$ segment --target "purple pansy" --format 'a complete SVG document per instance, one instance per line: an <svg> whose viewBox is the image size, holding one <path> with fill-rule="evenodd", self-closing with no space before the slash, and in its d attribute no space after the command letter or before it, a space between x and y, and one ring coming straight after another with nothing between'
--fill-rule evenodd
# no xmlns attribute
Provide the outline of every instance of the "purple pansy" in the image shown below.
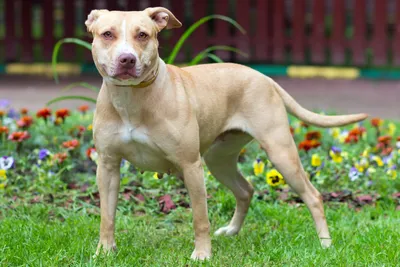
<svg viewBox="0 0 400 267"><path fill-rule="evenodd" d="M341 148L334 146L331 147L332 152L335 152L333 153L338 154L342 152Z"/></svg>
<svg viewBox="0 0 400 267"><path fill-rule="evenodd" d="M50 155L50 151L46 149L41 149L38 154L40 160L42 160L46 158L46 157Z"/></svg>
<svg viewBox="0 0 400 267"><path fill-rule="evenodd" d="M14 162L15 162L13 157L4 156L0 158L0 169L7 170L13 167L14 167Z"/></svg>

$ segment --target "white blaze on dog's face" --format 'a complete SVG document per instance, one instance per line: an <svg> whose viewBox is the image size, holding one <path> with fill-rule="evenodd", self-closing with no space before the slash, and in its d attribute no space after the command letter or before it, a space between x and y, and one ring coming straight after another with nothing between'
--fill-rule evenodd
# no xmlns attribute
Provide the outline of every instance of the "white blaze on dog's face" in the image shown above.
<svg viewBox="0 0 400 267"><path fill-rule="evenodd" d="M93 10L89 15L85 23L89 32L93 33L92 53L94 61L98 70L101 75L113 84L118 85L135 85L145 80L146 78L156 65L158 57L158 45L157 34L163 29L178 28L182 25L168 9L160 7L148 8L142 11L123 12L121 11Z"/></svg>

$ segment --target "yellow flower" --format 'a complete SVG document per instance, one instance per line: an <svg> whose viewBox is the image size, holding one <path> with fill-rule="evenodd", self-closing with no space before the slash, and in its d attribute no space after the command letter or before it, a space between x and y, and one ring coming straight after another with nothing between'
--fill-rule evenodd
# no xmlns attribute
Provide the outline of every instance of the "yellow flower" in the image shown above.
<svg viewBox="0 0 400 267"><path fill-rule="evenodd" d="M367 170L367 172L371 174L372 173L376 173L376 169L372 167L369 167Z"/></svg>
<svg viewBox="0 0 400 267"><path fill-rule="evenodd" d="M264 172L265 163L263 162L259 159L258 159L254 161L253 166L253 170L255 175L257 176L263 174Z"/></svg>
<svg viewBox="0 0 400 267"><path fill-rule="evenodd" d="M158 173L156 171L153 176L155 179L160 179L158 177Z"/></svg>
<svg viewBox="0 0 400 267"><path fill-rule="evenodd" d="M93 128L92 124L90 124L87 128L88 131L91 131Z"/></svg>
<svg viewBox="0 0 400 267"><path fill-rule="evenodd" d="M365 158L363 158L359 163L355 163L355 167L358 171L362 173L363 172L369 167L369 163L367 159Z"/></svg>
<svg viewBox="0 0 400 267"><path fill-rule="evenodd" d="M389 123L388 126L388 133L390 136L394 136L396 132L396 125L393 123Z"/></svg>
<svg viewBox="0 0 400 267"><path fill-rule="evenodd" d="M368 158L370 150L370 148L367 148L363 151L362 156L362 157L367 158Z"/></svg>
<svg viewBox="0 0 400 267"><path fill-rule="evenodd" d="M0 190L4 189L5 187L5 183L0 183Z"/></svg>
<svg viewBox="0 0 400 267"><path fill-rule="evenodd" d="M397 177L397 171L392 169L389 169L387 172L387 173L392 180L395 180Z"/></svg>
<svg viewBox="0 0 400 267"><path fill-rule="evenodd" d="M331 150L330 149L329 154L334 162L337 163L341 163L343 160L342 153L338 152L339 153L335 153L335 152Z"/></svg>
<svg viewBox="0 0 400 267"><path fill-rule="evenodd" d="M321 166L322 162L321 157L317 154L313 154L311 160L311 164L314 168L315 167Z"/></svg>
<svg viewBox="0 0 400 267"><path fill-rule="evenodd" d="M7 179L6 170L1 169L0 172L0 180L4 180L3 181Z"/></svg>
<svg viewBox="0 0 400 267"><path fill-rule="evenodd" d="M337 139L340 135L340 129L338 128L332 128L330 132L331 132L331 136L335 139Z"/></svg>
<svg viewBox="0 0 400 267"><path fill-rule="evenodd" d="M271 186L276 186L285 184L285 182L282 175L275 169L272 169L267 173L266 178L267 183Z"/></svg>
<svg viewBox="0 0 400 267"><path fill-rule="evenodd" d="M382 159L378 156L374 156L373 158L373 162L374 160L378 166L381 167L385 164L383 163Z"/></svg>

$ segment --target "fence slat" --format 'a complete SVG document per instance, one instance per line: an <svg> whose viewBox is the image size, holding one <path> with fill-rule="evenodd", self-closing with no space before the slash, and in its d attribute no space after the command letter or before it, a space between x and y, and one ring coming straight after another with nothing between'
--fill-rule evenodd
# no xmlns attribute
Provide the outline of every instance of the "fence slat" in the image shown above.
<svg viewBox="0 0 400 267"><path fill-rule="evenodd" d="M244 0L240 1L236 0L236 13L235 11L237 23L238 22L247 32L244 36L240 31L236 30L235 31L235 35L234 39L236 42L236 47L242 51L248 54L249 58L244 57L240 55L235 56L239 60L242 62L245 62L250 60L250 40L249 36L250 32L250 1L248 0Z"/></svg>
<svg viewBox="0 0 400 267"><path fill-rule="evenodd" d="M229 35L229 29L230 25L226 22L221 20L215 20L215 33L213 38L214 42L213 45L232 45L230 36ZM229 1L227 0L219 0L214 2L215 4L215 14L229 16L228 12L229 8ZM216 51L215 54L225 61L229 60L229 53L226 51Z"/></svg>
<svg viewBox="0 0 400 267"><path fill-rule="evenodd" d="M5 21L6 25L5 30L5 36L7 36L5 39L5 58L6 62L11 61L15 61L17 58L16 50L17 46L16 47L15 16L15 10L14 6L15 2L14 0L6 0L4 4L5 4Z"/></svg>
<svg viewBox="0 0 400 267"><path fill-rule="evenodd" d="M344 0L334 0L333 3L333 30L332 35L330 40L332 60L333 64L343 64L345 60L345 23L346 9Z"/></svg>
<svg viewBox="0 0 400 267"><path fill-rule="evenodd" d="M64 28L64 37L74 37L75 25L75 1L73 0L64 0L64 18L63 22ZM73 61L76 57L76 46L72 44L66 44L64 47L63 51L64 59L67 61Z"/></svg>
<svg viewBox="0 0 400 267"><path fill-rule="evenodd" d="M306 0L295 0L293 2L294 6L292 22L293 36L291 44L292 48L293 58L292 56L293 63L297 63L300 64L304 63L305 57L305 22Z"/></svg>
<svg viewBox="0 0 400 267"><path fill-rule="evenodd" d="M374 28L371 46L373 50L373 65L385 65L387 62L387 58L386 54L387 50L387 43L388 45L387 38L388 38L386 29L387 23L387 0L375 0L374 16L373 27Z"/></svg>
<svg viewBox="0 0 400 267"><path fill-rule="evenodd" d="M43 31L44 33L42 37L43 47L43 53L45 60L51 61L52 53L55 39L54 36L54 5L52 0L44 0L43 3L43 13L42 11L43 19Z"/></svg>
<svg viewBox="0 0 400 267"><path fill-rule="evenodd" d="M392 49L394 58L393 63L394 65L399 66L400 64L400 1L396 1L396 10L395 14L396 14L395 26L394 39L392 43Z"/></svg>
<svg viewBox="0 0 400 267"><path fill-rule="evenodd" d="M185 18L185 0L173 0L175 1L171 1L171 10L177 19L182 23L182 27L180 28L170 30L172 31L172 37L169 41L170 47L172 48L177 42L184 32L184 29L188 27L190 25L186 25ZM176 60L180 62L184 61L184 55L183 51L180 51L177 56Z"/></svg>
<svg viewBox="0 0 400 267"><path fill-rule="evenodd" d="M285 47L284 38L284 30L285 26L284 21L284 1L273 1L273 15L272 13L273 20L273 24L272 47L272 56L275 64L276 63L283 63L284 59L284 45Z"/></svg>
<svg viewBox="0 0 400 267"><path fill-rule="evenodd" d="M118 10L118 1L114 0L107 0L106 5L106 9L110 10L110 11L114 10Z"/></svg>
<svg viewBox="0 0 400 267"><path fill-rule="evenodd" d="M95 9L95 4L94 0L85 0L84 3L84 15L85 21L92 10ZM94 62L93 61L92 55L89 51L85 51L84 54L84 58L85 62L90 63ZM85 36L84 40L91 43L92 42L92 38L91 33L87 33L86 38ZM85 32L86 30L86 25L85 27Z"/></svg>
<svg viewBox="0 0 400 267"><path fill-rule="evenodd" d="M325 44L325 35L324 37L325 29L325 25L324 21L325 15L325 1L317 0L313 0L312 16L313 20L312 21L312 30L311 57L312 63L323 64L325 60L324 50Z"/></svg>
<svg viewBox="0 0 400 267"><path fill-rule="evenodd" d="M22 50L22 60L26 62L31 62L33 59L33 49L34 45L32 35L32 2L30 1L26 1L22 6L22 34L21 38Z"/></svg>
<svg viewBox="0 0 400 267"><path fill-rule="evenodd" d="M139 2L135 0L130 0L128 1L127 2L127 11L138 11L139 9Z"/></svg>
<svg viewBox="0 0 400 267"><path fill-rule="evenodd" d="M207 41L208 37L207 32L207 26L208 25L204 24L197 28L196 30L190 38L190 41L192 48L193 57L198 53L207 48ZM207 15L207 1L194 1L192 6L192 10L194 19L193 23L205 16Z"/></svg>
<svg viewBox="0 0 400 267"><path fill-rule="evenodd" d="M354 29L354 34L351 43L353 59L352 60L355 65L361 66L365 65L365 59L366 37L366 4L365 0L355 0L354 4L352 8Z"/></svg>
<svg viewBox="0 0 400 267"><path fill-rule="evenodd" d="M272 9L271 8L271 0L256 0L256 11L257 13L256 18L256 22L255 26L257 27L255 35L252 42L255 48L255 59L261 61L270 61L271 57L270 48L270 40L269 35L271 26L269 22L268 16L264 14L271 14Z"/></svg>

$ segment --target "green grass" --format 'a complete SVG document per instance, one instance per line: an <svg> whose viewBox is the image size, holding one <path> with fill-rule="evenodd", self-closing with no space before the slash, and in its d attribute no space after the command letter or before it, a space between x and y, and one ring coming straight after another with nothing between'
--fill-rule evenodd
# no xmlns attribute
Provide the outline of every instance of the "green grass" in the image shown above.
<svg viewBox="0 0 400 267"><path fill-rule="evenodd" d="M116 233L118 252L110 256L101 256L95 260L91 257L96 249L100 219L97 208L91 209L69 210L39 204L11 209L2 209L0 229L0 266L7 266L188 266L197 266L201 265L212 266L396 266L400 260L399 239L400 212L391 207L365 207L357 212L341 204L326 207L327 217L334 243L333 247L325 250L320 247L309 212L303 205L291 206L287 204L275 205L253 199L252 207L244 227L237 237L213 237L213 258L205 264L195 263L189 259L193 248L193 235L190 209L179 208L168 215L149 214L144 216L135 216L126 211L120 209L117 216ZM211 199L210 208L210 217L213 231L227 222L231 214Z"/></svg>

